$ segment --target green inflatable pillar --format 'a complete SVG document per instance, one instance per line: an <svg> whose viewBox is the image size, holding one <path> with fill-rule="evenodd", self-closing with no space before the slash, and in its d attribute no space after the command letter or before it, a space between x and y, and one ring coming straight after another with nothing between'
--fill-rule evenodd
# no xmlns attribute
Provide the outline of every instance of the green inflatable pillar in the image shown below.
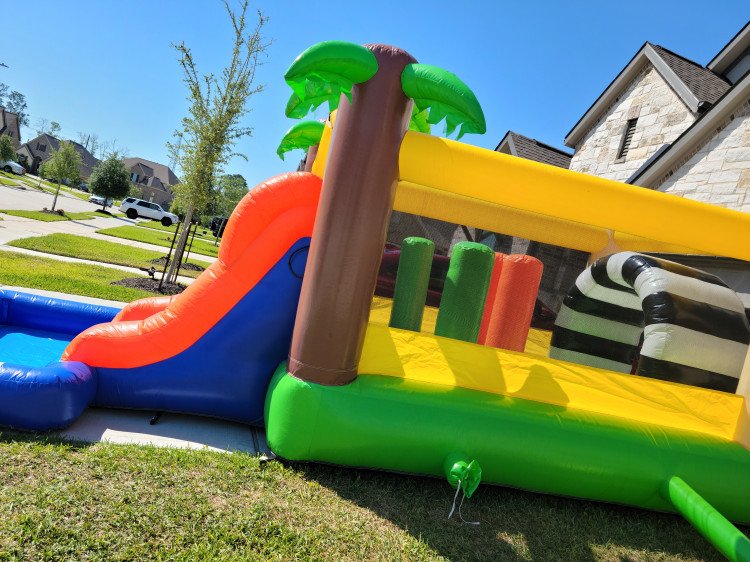
<svg viewBox="0 0 750 562"><path fill-rule="evenodd" d="M676 476L669 479L665 486L664 493L665 497L684 518L689 522L722 554L731 561L750 562L750 540L729 521L714 508L683 480Z"/></svg>
<svg viewBox="0 0 750 562"><path fill-rule="evenodd" d="M435 335L476 343L480 328L494 261L494 251L486 245L470 242L461 242L454 247L443 291L435 329Z"/></svg>
<svg viewBox="0 0 750 562"><path fill-rule="evenodd" d="M423 314L427 293L434 250L434 243L427 239L416 237L409 237L404 240L402 245L397 274L390 320L389 324L391 327L420 332Z"/></svg>

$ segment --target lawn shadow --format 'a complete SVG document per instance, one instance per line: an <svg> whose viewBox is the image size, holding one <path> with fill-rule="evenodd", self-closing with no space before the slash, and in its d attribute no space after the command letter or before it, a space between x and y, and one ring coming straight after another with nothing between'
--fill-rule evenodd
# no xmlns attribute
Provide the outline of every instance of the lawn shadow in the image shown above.
<svg viewBox="0 0 750 562"><path fill-rule="evenodd" d="M71 219L70 222L76 224L84 226L95 229L100 228L95 225L89 224L85 222L80 220L75 220ZM92 220L90 219L85 219L88 220Z"/></svg>
<svg viewBox="0 0 750 562"><path fill-rule="evenodd" d="M45 432L23 431L7 429L0 429L0 443L16 443L20 442L29 443L34 443L40 445L60 445L77 450L83 450L91 447L97 443L84 441L67 439L54 432L47 433Z"/></svg>
<svg viewBox="0 0 750 562"><path fill-rule="evenodd" d="M724 560L688 523L676 515L651 512L639 509L545 495L496 486L483 485L463 506L463 517L468 521L480 521L478 526L464 524L455 516L451 521L447 518L453 499L453 490L442 480L431 478L312 464L292 463L293 467L306 477L333 491L342 498L369 510L423 541L438 553L451 560L572 560L585 561L602 560Z"/></svg>

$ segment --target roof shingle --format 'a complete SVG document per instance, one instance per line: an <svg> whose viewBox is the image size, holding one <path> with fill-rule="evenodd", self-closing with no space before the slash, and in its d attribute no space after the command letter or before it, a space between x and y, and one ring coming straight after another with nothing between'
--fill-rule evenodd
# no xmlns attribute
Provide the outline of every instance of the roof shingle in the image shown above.
<svg viewBox="0 0 750 562"><path fill-rule="evenodd" d="M509 130L498 148L502 145L504 140L509 137L515 150L515 156L568 169L570 165L572 154L566 152L536 140L519 134Z"/></svg>
<svg viewBox="0 0 750 562"><path fill-rule="evenodd" d="M729 88L730 84L716 74L704 67L658 45L650 44L653 48L684 84L690 89L699 101L705 101L713 105Z"/></svg>

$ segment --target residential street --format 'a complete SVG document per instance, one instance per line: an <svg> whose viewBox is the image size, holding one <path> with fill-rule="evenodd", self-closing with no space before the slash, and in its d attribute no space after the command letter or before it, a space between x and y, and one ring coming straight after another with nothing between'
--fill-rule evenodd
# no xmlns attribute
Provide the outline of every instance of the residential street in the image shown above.
<svg viewBox="0 0 750 562"><path fill-rule="evenodd" d="M46 222L22 217L0 214L0 245L4 245L14 240L35 236L40 236L57 233L73 234L139 248L165 253L168 249L161 246L99 234L96 230L120 226L131 226L137 224L137 221L122 217L109 218L105 217L86 220L77 220ZM29 189L19 189L0 185L0 209L27 210L41 210L44 206L50 207L52 195ZM58 208L73 212L83 212L97 210L98 206L61 192L58 202ZM217 261L215 257L200 255L198 259L210 263Z"/></svg>
<svg viewBox="0 0 750 562"><path fill-rule="evenodd" d="M40 210L44 208L51 208L54 195L33 189L0 185L0 209L29 210ZM88 212L96 210L99 206L71 195L61 189L58 199L57 208L72 212ZM18 180L34 184L34 180L29 176L23 176Z"/></svg>

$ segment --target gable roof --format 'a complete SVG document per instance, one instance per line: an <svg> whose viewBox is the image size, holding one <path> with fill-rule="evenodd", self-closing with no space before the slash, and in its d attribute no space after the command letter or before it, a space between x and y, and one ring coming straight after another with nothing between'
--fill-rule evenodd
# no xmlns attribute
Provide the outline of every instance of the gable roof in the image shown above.
<svg viewBox="0 0 750 562"><path fill-rule="evenodd" d="M31 140L21 146L26 148L32 157L39 157L41 162L44 162L52 156L52 152L58 150L62 141L61 140L46 133L44 133ZM94 168L101 162L96 158L81 144L72 140L68 140L81 157L82 164L81 171L82 178L88 178L91 174ZM45 149L40 151L37 147L39 145L44 145Z"/></svg>
<svg viewBox="0 0 750 562"><path fill-rule="evenodd" d="M528 137L519 134L512 131L508 131L497 146L495 150L523 158L568 169L570 165L572 154Z"/></svg>
<svg viewBox="0 0 750 562"><path fill-rule="evenodd" d="M589 108L565 137L565 144L573 148L597 120L601 114L605 111L617 100L619 95L647 64L651 64L692 112L696 114L703 112L714 103L729 89L730 85L726 80L698 64L657 45L646 42Z"/></svg>
<svg viewBox="0 0 750 562"><path fill-rule="evenodd" d="M738 33L722 48L706 66L710 70L718 74L724 74L729 68L746 49L750 48L750 21L748 21Z"/></svg>
<svg viewBox="0 0 750 562"><path fill-rule="evenodd" d="M667 145L658 151L655 158L650 159L628 179L626 183L649 187L659 187L654 184L685 158L690 155L692 150L708 135L715 134L718 126L733 113L738 106L746 102L750 95L750 72L748 72L727 91L715 104L669 145Z"/></svg>
<svg viewBox="0 0 750 562"><path fill-rule="evenodd" d="M658 45L651 45L670 68L674 71L677 76L691 91L699 101L704 101L713 105L730 87L729 83L723 78L698 64Z"/></svg>
<svg viewBox="0 0 750 562"><path fill-rule="evenodd" d="M4 107L0 106L0 134L4 134L13 133L8 136L12 137L14 146L18 146L21 141L21 137L20 126L17 114L7 111Z"/></svg>
<svg viewBox="0 0 750 562"><path fill-rule="evenodd" d="M124 158L123 163L128 170L131 170L138 165L142 165L140 169L144 167L149 168L152 172L150 175L157 178L165 185L174 185L180 182L174 173L168 166L137 157L133 157L131 158Z"/></svg>

